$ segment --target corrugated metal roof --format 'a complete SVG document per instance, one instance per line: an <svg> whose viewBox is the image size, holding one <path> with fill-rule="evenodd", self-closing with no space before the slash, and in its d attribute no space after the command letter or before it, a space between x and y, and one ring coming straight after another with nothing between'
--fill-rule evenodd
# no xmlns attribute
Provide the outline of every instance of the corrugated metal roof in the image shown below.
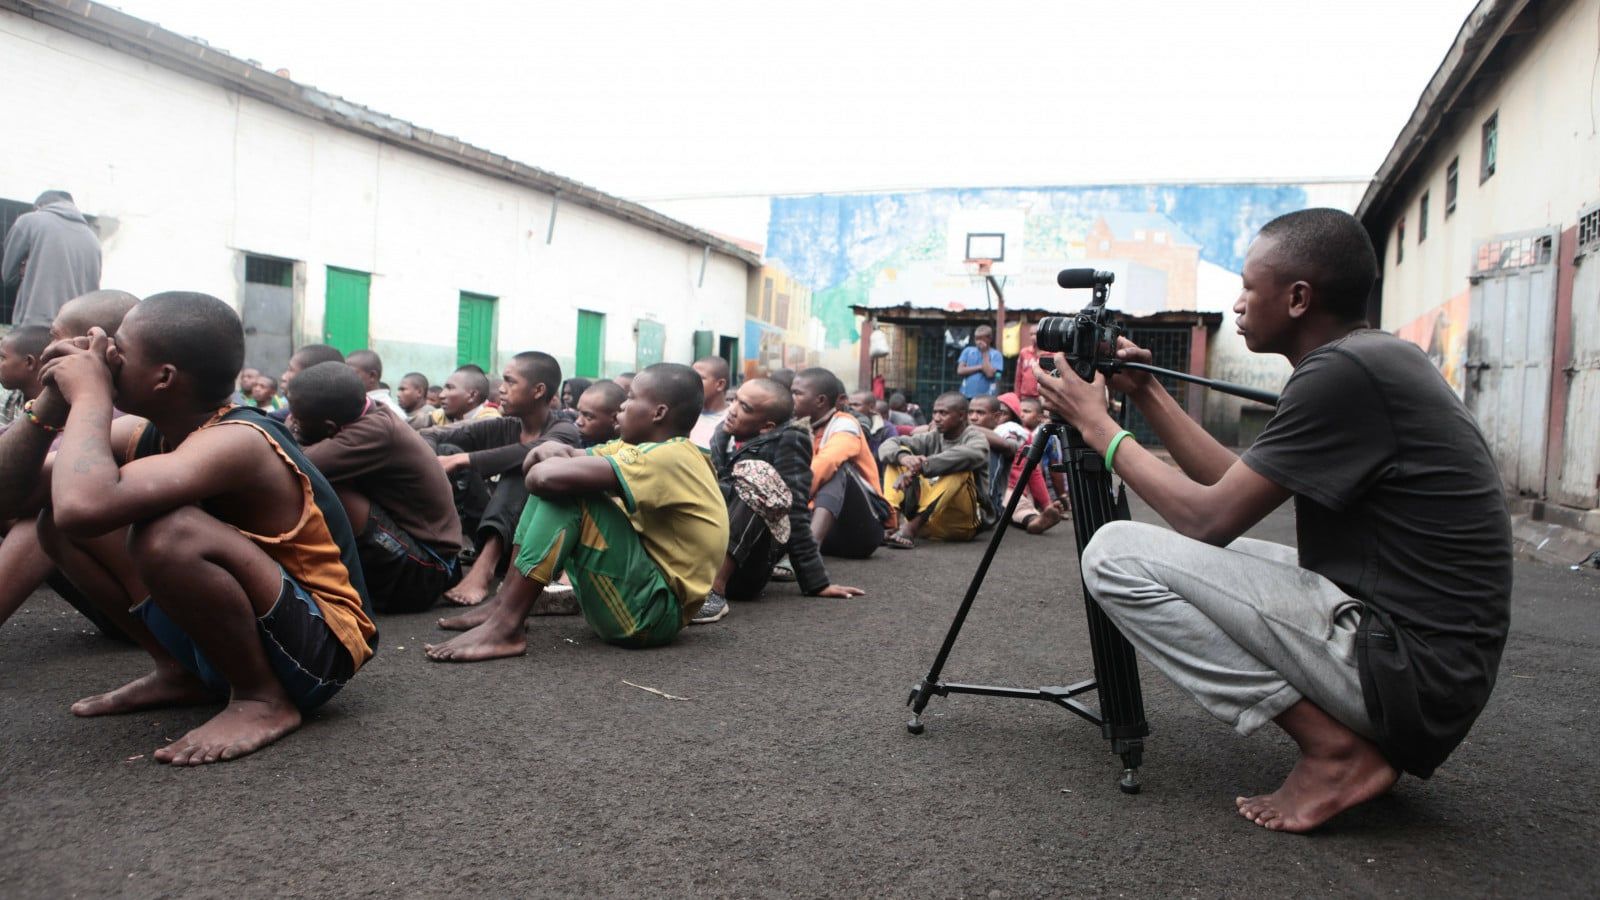
<svg viewBox="0 0 1600 900"><path fill-rule="evenodd" d="M0 0L0 9L5 9L198 79L214 83L297 114L436 159L558 197L562 203L574 203L664 235L705 247L755 267L762 263L759 255L733 242L592 187L450 137L279 76L253 64L110 7L84 0Z"/></svg>

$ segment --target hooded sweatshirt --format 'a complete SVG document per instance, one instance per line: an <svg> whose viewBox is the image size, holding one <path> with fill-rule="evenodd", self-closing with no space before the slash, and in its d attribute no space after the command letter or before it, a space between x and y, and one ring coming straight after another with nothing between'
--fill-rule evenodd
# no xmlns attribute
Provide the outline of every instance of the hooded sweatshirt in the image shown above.
<svg viewBox="0 0 1600 900"><path fill-rule="evenodd" d="M21 281L11 319L14 325L50 325L61 307L71 299L99 288L101 272L101 248L98 238L82 214L70 200L57 200L17 218L7 234L0 266L0 278L8 285Z"/></svg>

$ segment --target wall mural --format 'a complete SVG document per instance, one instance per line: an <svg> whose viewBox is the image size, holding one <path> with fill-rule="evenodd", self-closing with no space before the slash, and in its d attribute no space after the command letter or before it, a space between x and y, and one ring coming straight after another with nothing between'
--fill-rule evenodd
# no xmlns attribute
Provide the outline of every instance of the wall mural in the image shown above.
<svg viewBox="0 0 1600 900"><path fill-rule="evenodd" d="M947 227L952 213L962 209L1026 209L1024 258L1031 264L1023 282L1040 281L1038 291L1054 291L1054 269L1077 259L1098 259L1102 243L1090 244L1090 236L1148 216L1172 224L1172 233L1189 248L1189 273L1173 272L1169 263L1135 258L1134 275L1154 275L1148 294L1161 297L1158 308L1195 308L1193 268L1207 264L1237 274L1251 238L1261 225L1280 214L1309 206L1306 186L1278 184L1233 184L1225 185L1140 185L1040 188L948 189L901 193L781 197L772 199L766 256L812 289L812 313L823 326L823 349L841 347L859 340L851 306L890 305L902 296L928 296L938 286L902 276L919 271L942 271L946 265ZM1087 300L1058 291L1062 309ZM898 277L898 292L888 289ZM1132 233L1116 235L1131 242Z"/></svg>

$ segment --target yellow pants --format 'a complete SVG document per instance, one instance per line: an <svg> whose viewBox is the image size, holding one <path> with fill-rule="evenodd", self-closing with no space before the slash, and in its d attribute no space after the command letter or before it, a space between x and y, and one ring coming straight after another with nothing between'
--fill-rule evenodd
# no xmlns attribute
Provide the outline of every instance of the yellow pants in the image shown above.
<svg viewBox="0 0 1600 900"><path fill-rule="evenodd" d="M974 471L951 473L936 477L918 476L903 489L895 487L902 474L901 466L889 464L883 474L883 496L908 519L926 515L926 519L918 534L923 538L945 541L968 541L974 538L980 526L980 509L979 488Z"/></svg>

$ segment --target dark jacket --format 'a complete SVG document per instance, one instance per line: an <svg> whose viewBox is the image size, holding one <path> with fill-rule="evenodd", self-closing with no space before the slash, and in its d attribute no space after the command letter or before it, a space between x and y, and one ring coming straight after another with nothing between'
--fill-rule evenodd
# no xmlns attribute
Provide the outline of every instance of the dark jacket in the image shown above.
<svg viewBox="0 0 1600 900"><path fill-rule="evenodd" d="M441 445L455 446L468 455L468 467L486 477L513 472L520 479L522 464L529 451L548 440L574 447L582 446L582 438L576 427L552 410L547 414L539 439L527 444L521 443L521 419L514 417L487 417L452 425L429 427L420 432L424 441L437 453Z"/></svg>
<svg viewBox="0 0 1600 900"><path fill-rule="evenodd" d="M790 489L793 499L790 512L791 537L786 549L798 583L804 593L813 595L832 584L810 529L810 507L812 436L808 427L792 420L784 425L753 438L737 448L719 423L711 439L711 455L725 496L733 496L733 465L744 460L761 460L773 465Z"/></svg>

